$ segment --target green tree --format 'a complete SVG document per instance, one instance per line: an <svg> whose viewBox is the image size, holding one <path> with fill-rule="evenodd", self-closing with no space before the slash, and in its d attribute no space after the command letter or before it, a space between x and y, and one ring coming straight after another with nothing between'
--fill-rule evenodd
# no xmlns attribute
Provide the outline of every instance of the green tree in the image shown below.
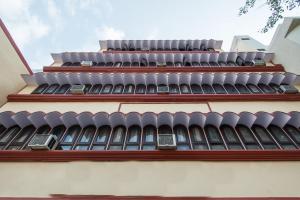
<svg viewBox="0 0 300 200"><path fill-rule="evenodd" d="M300 6L300 0L263 0L267 2L264 3L267 4L272 13L269 17L266 24L262 30L260 31L264 33L268 32L269 29L273 28L279 19L283 18L283 13L287 10L291 10L295 8ZM246 0L244 6L240 7L239 12L239 14L240 16L245 14L248 13L249 9L253 8L255 5L257 1L258 0Z"/></svg>

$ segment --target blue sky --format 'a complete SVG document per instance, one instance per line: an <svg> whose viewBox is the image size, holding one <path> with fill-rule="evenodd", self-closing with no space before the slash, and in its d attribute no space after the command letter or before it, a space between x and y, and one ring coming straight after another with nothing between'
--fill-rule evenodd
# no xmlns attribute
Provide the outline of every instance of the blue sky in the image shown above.
<svg viewBox="0 0 300 200"><path fill-rule="evenodd" d="M243 5L245 0L0 0L0 15L25 57L29 64L34 69L40 69L45 65L51 64L52 60L50 53L54 53L68 51L95 51L99 50L99 45L98 40L103 39L223 39L223 50L229 50L233 36L247 34L257 39L265 44L269 43L275 30L274 28L265 34L258 32L264 25L270 13L267 6L263 4L264 0L258 0L257 6L244 16L238 17L238 8ZM300 7L284 14L287 16L300 16Z"/></svg>

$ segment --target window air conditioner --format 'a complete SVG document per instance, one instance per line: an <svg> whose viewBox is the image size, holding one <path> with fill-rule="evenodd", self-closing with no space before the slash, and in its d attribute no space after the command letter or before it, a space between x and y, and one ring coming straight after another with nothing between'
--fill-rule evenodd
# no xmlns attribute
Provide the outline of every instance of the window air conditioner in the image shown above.
<svg viewBox="0 0 300 200"><path fill-rule="evenodd" d="M176 142L175 135L173 134L158 134L158 140L157 138L158 142L157 140L158 145L158 149L176 149Z"/></svg>
<svg viewBox="0 0 300 200"><path fill-rule="evenodd" d="M166 67L167 66L166 62L157 62L157 67Z"/></svg>
<svg viewBox="0 0 300 200"><path fill-rule="evenodd" d="M157 91L158 94L168 94L169 92L169 87L167 86L158 86Z"/></svg>
<svg viewBox="0 0 300 200"><path fill-rule="evenodd" d="M28 146L31 150L53 150L57 147L58 143L57 137L55 135L43 134L38 134L34 136L29 143Z"/></svg>
<svg viewBox="0 0 300 200"><path fill-rule="evenodd" d="M254 62L254 66L265 66L265 61L260 59L255 59Z"/></svg>
<svg viewBox="0 0 300 200"><path fill-rule="evenodd" d="M298 89L295 87L291 85L281 85L279 88L283 93L288 94L294 94L298 93Z"/></svg>
<svg viewBox="0 0 300 200"><path fill-rule="evenodd" d="M90 67L94 64L93 63L92 61L82 61L81 64L81 66L86 67Z"/></svg>
<svg viewBox="0 0 300 200"><path fill-rule="evenodd" d="M73 94L84 94L85 85L72 85L72 87L70 89L70 93Z"/></svg>

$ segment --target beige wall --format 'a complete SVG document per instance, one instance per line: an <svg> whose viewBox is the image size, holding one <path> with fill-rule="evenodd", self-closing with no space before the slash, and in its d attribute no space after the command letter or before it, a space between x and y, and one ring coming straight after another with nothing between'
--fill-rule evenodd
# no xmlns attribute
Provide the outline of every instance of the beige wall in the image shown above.
<svg viewBox="0 0 300 200"><path fill-rule="evenodd" d="M173 196L200 196L229 197L245 197L249 196L274 197L287 196L285 197L300 196L299 184L300 174L300 162L199 162L133 162L82 162L42 163L12 163L6 162L0 164L0 178L2 181L0 192L0 196L39 197L43 197L54 194L119 195L150 195Z"/></svg>
<svg viewBox="0 0 300 200"><path fill-rule="evenodd" d="M8 94L16 93L24 87L25 87L25 83L21 77L20 74L27 74L28 72L25 66L24 66L15 50L9 41L1 28L0 29L0 63L1 63L0 67L1 71L0 76L0 106L4 104L6 100Z"/></svg>
<svg viewBox="0 0 300 200"><path fill-rule="evenodd" d="M87 111L93 113L102 112L106 112L110 113L117 112L120 105L120 111L125 113L132 112L137 112L141 113L148 112L153 112L157 113L162 112L169 112L173 113L182 111L187 113L194 112L201 112L206 113L210 111L206 103L194 103L190 104L186 103L176 104L162 104L164 103L156 104L130 104L126 103L112 102L87 102L89 103L83 102L9 102L0 108L0 112L7 111L11 111L16 112L23 111L34 112L39 111L50 112L55 111L64 112L73 111L78 113ZM209 102L212 111L221 113L229 111L238 113L241 112L246 111L254 113L261 111L270 112L281 111L283 112L300 111L300 102L294 101L278 101L274 102Z"/></svg>

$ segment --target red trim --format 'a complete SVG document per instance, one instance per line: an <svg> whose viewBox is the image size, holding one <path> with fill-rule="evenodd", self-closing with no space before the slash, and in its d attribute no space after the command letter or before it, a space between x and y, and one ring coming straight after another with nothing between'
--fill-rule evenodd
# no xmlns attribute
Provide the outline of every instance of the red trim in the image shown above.
<svg viewBox="0 0 300 200"><path fill-rule="evenodd" d="M14 41L8 30L3 22L1 18L0 19L0 26L2 29L4 33L15 50L22 62L28 71L30 75L31 74L32 75L33 73L31 69L28 64L23 55Z"/></svg>
<svg viewBox="0 0 300 200"><path fill-rule="evenodd" d="M50 199L54 200L67 199L71 199L84 200L89 199L93 200L97 199L104 200L300 200L300 197L215 197L195 196L197 197L187 196L170 197L164 196L126 196L104 195L76 195L56 194L51 194L50 197L0 197L0 199L21 200L41 200Z"/></svg>
<svg viewBox="0 0 300 200"><path fill-rule="evenodd" d="M176 95L139 95L135 94L127 95L124 94L120 95L63 95L29 94L10 94L7 98L9 102L192 102L215 101L264 101L300 101L300 94L241 94L237 95L223 94L216 94L212 95L204 94L182 95L184 94Z"/></svg>
<svg viewBox="0 0 300 200"><path fill-rule="evenodd" d="M300 161L300 150L268 150L246 151L235 151L231 150L223 151L174 151L170 150L154 151L62 151L58 150L52 151L2 151L0 153L0 162L38 161L36 162L78 161L82 160L91 161L129 161L133 160L138 161Z"/></svg>
<svg viewBox="0 0 300 200"><path fill-rule="evenodd" d="M109 51L106 50L102 52L105 53L135 53L144 54L157 53L155 54L164 53L178 53L182 54L183 52L183 54L188 53L219 53L219 51L181 51L177 50L176 52L176 50L164 51L151 50L145 51L127 51L117 50L113 50Z"/></svg>
<svg viewBox="0 0 300 200"><path fill-rule="evenodd" d="M250 66L236 67L128 67L124 68L110 67L87 67L75 66L69 67L71 66L63 67L57 67L45 66L43 69L44 72L90 72L113 73L148 73L171 72L283 72L285 71L283 66L278 64L274 66L254 67Z"/></svg>

